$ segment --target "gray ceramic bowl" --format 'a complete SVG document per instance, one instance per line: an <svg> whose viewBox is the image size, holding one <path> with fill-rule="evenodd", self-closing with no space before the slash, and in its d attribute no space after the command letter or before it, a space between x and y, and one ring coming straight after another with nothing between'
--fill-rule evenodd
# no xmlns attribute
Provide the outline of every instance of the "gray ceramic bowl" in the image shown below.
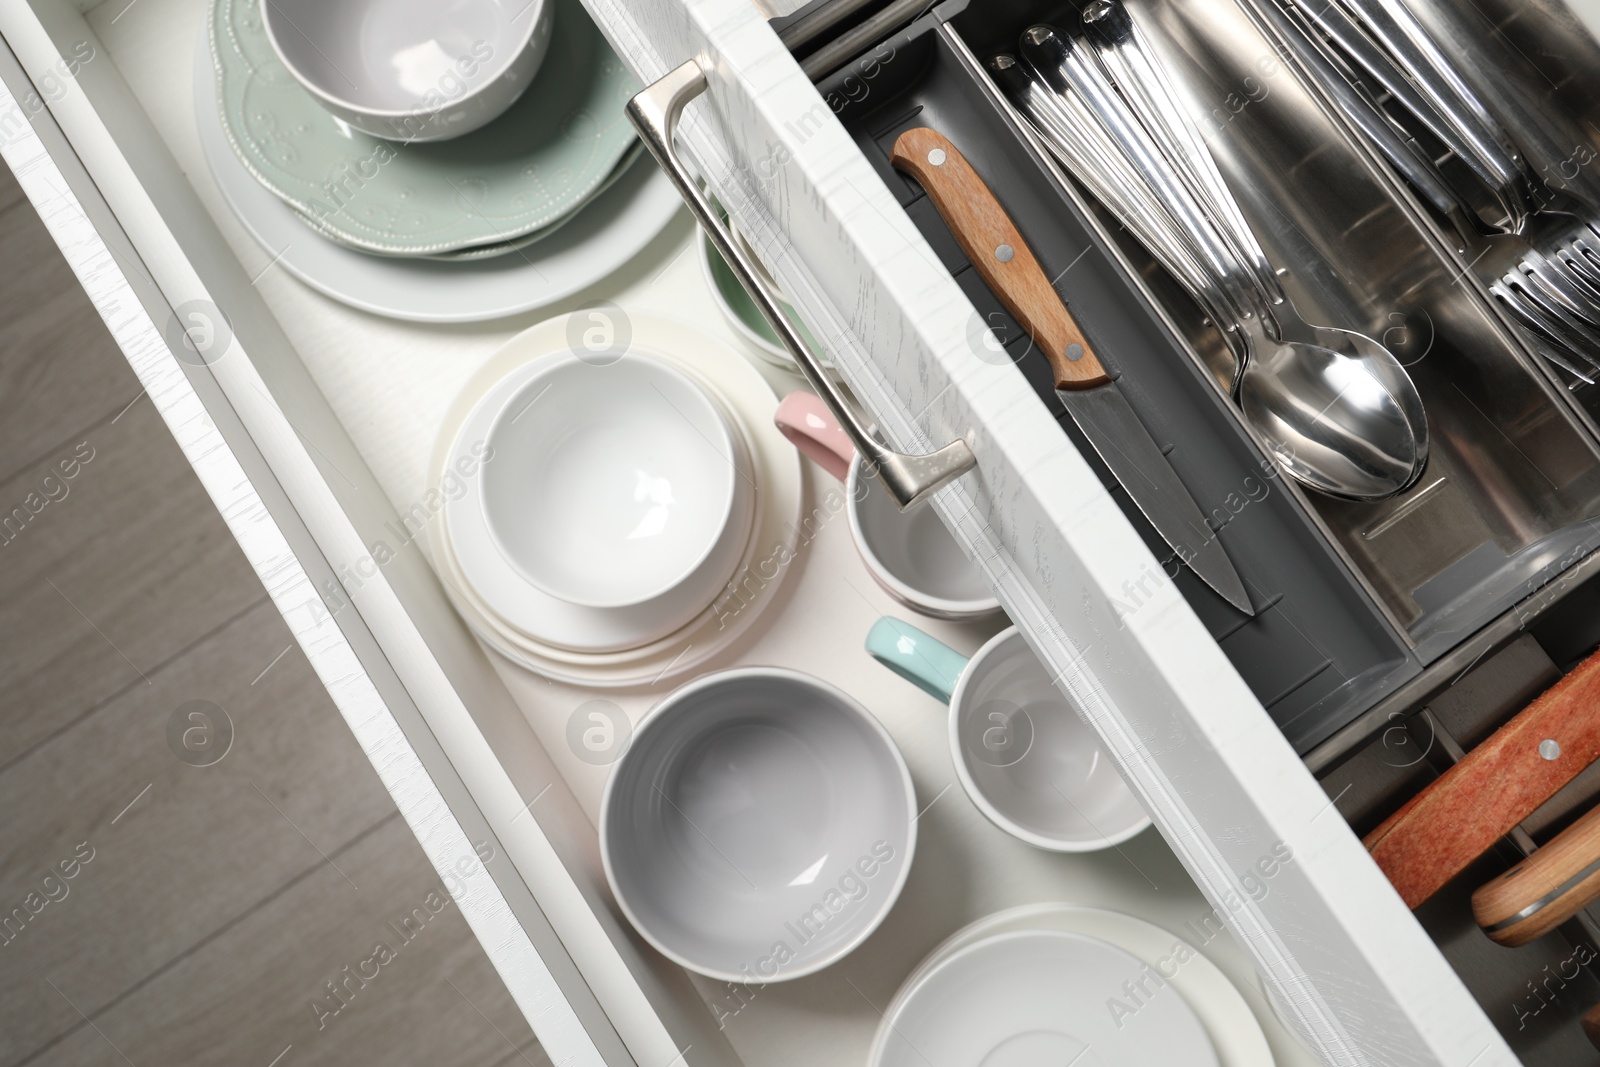
<svg viewBox="0 0 1600 1067"><path fill-rule="evenodd" d="M602 803L600 837L606 876L625 914L645 939L674 961L697 973L728 981L762 983L799 978L832 964L865 940L887 914L905 882L915 845L914 794L908 769L889 734L867 710L835 687L807 675L777 668L744 668L707 675L673 692L644 719L608 782Z"/></svg>
<svg viewBox="0 0 1600 1067"><path fill-rule="evenodd" d="M261 0L263 23L274 50L290 73L332 113L362 132L403 143L442 140L476 130L504 112L530 84L548 49L554 6L547 0L336 0Z"/></svg>

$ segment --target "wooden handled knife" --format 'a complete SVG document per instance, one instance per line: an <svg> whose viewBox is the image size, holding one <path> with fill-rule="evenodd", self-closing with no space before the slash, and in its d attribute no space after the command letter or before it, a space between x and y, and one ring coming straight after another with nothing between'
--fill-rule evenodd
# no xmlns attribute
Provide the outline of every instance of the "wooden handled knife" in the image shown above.
<svg viewBox="0 0 1600 1067"><path fill-rule="evenodd" d="M1588 658L1376 828L1363 842L1410 908L1419 906L1600 756L1600 652Z"/></svg>
<svg viewBox="0 0 1600 1067"><path fill-rule="evenodd" d="M1600 897L1600 807L1595 808L1509 871L1480 887L1471 897L1475 919L1491 939L1508 946L1517 947L1545 934Z"/></svg>
<svg viewBox="0 0 1600 1067"><path fill-rule="evenodd" d="M923 127L905 131L896 140L891 156L894 165L917 179L984 281L1045 354L1054 372L1057 395L1113 474L1168 544L1200 578L1243 613L1254 615L1245 587L1200 508L1096 356L1090 344L1004 208L954 145L938 131Z"/></svg>

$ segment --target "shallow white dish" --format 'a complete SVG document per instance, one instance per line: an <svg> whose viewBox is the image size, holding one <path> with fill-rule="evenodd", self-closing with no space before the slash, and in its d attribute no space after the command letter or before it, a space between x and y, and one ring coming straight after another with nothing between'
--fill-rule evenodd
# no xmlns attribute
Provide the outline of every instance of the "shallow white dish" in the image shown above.
<svg viewBox="0 0 1600 1067"><path fill-rule="evenodd" d="M1275 1067L1273 1052L1251 1007L1230 979L1190 942L1157 925L1122 912L1062 903L1040 903L1005 909L971 923L939 944L907 979L885 1013L893 1015L900 1000L931 969L962 948L999 933L1023 930L1053 930L1095 937L1128 952L1157 973L1180 995L1198 1017L1211 1040L1221 1067ZM1224 936L1220 922L1197 928L1202 938ZM885 1035L881 1028L875 1044L881 1044Z"/></svg>
<svg viewBox="0 0 1600 1067"><path fill-rule="evenodd" d="M461 571L442 508L429 519L427 543L431 559L458 611L484 643L520 666L550 678L600 689L654 684L690 673L736 646L782 591L794 553L801 512L803 482L799 457L771 423L777 401L763 377L743 354L688 324L662 316L631 311L629 321L633 344L673 364L722 399L751 456L757 489L753 529L732 581L719 599L680 630L646 646L605 653L575 651L535 639L506 626ZM591 311L559 316L539 324L512 338L471 377L445 416L430 471L430 485L445 485L462 424L482 396L517 368L553 352L570 351L572 331L581 332Z"/></svg>
<svg viewBox="0 0 1600 1067"><path fill-rule="evenodd" d="M514 4L477 0L261 0L261 17L270 42L286 69L323 107L362 132L397 141L431 141L457 136L479 128L505 111L530 84L549 47L553 5L546 0L527 0Z"/></svg>
<svg viewBox="0 0 1600 1067"><path fill-rule="evenodd" d="M483 454L479 476L464 478L459 494L446 494L444 524L453 558L469 589L501 631L574 652L601 653L635 649L667 637L707 610L734 572L748 545L758 488L746 444L710 390L668 366L659 374L656 360L637 345L617 362L595 367L564 351L552 352L514 369L484 392L453 439L445 470L467 470L474 455ZM694 564L664 583L650 573L661 557L635 552L632 573L659 588L648 600L580 603L533 578L532 571L576 585L606 576L606 567L589 573L585 562L618 563L625 552L613 544L586 555L585 535L595 547L607 539L600 528L619 519L634 524L665 516L646 501L633 501L632 471L616 469L615 446L634 447L630 426L603 419L570 420L570 416L604 411L607 393L626 393L631 385L640 387L628 409L630 421L648 419L657 434L674 434L684 473L699 460L724 475L723 492L688 490L680 502L715 514L716 527L702 529ZM604 516L580 499L586 487L570 483L576 464L551 469L542 459L570 444L607 451L599 464L584 462L576 473L608 480L629 476L620 506L628 515ZM712 451L695 427L663 425L698 392L707 423L721 426L720 452ZM674 400L651 403L660 387L673 389ZM549 558L557 556L575 566L551 568ZM577 507L564 509L557 499L578 499ZM597 430L604 444L580 433Z"/></svg>
<svg viewBox="0 0 1600 1067"><path fill-rule="evenodd" d="M1217 1059L1204 1028L1185 1000L1169 987L1155 985L1144 962L1108 942L1080 934L1051 930L1019 930L994 934L961 947L917 975L886 1014L870 1062L873 1067L1037 1067L1072 1064L1090 1067L1130 1064L1158 1064L1162 1067L1216 1067ZM1124 987L1144 979L1150 996L1132 997ZM1111 1007L1124 1004L1126 1014Z"/></svg>
<svg viewBox="0 0 1600 1067"><path fill-rule="evenodd" d="M312 232L294 209L259 184L233 153L217 112L215 87L206 35L202 32L196 52L194 76L195 110L200 142L212 175L228 205L274 263L328 297L370 313L408 321L442 323L483 321L532 311L576 294L600 281L638 254L683 208L680 196L652 161L641 159L561 228L529 248L489 259L451 262L370 255L339 245Z"/></svg>
<svg viewBox="0 0 1600 1067"><path fill-rule="evenodd" d="M870 712L842 691L812 676L781 668L743 668L704 676L673 692L644 718L607 782L600 815L601 852L608 881L630 922L663 954L699 974L744 984L785 981L816 972L841 958L868 937L892 907L909 873L915 845L915 799L909 770L890 735Z"/></svg>

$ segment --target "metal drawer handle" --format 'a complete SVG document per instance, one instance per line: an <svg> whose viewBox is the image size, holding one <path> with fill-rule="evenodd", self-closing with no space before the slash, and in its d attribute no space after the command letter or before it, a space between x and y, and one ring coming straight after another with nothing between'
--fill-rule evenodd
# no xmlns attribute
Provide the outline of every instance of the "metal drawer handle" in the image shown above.
<svg viewBox="0 0 1600 1067"><path fill-rule="evenodd" d="M627 105L626 112L653 156L670 178L721 255L851 439L868 470L874 471L903 510L926 497L941 486L977 466L975 455L963 439L925 455L907 455L888 449L869 433L866 425L782 312L774 295L760 282L752 260L737 245L678 156L673 143L673 134L684 106L707 89L707 79L699 64L691 59L639 93Z"/></svg>

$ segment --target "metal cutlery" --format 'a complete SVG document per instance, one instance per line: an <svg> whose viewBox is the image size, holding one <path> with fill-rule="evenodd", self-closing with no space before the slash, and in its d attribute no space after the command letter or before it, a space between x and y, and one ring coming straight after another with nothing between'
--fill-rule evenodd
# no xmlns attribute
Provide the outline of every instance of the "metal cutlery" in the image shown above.
<svg viewBox="0 0 1600 1067"><path fill-rule="evenodd" d="M989 66L1025 115L1051 114L1068 125L1086 111L1162 211L1142 220L1107 202L1142 240L1151 228L1170 227L1191 258L1171 257L1172 240L1145 243L1211 314L1232 342L1238 360L1233 391L1244 415L1292 477L1322 492L1353 499L1379 500L1405 490L1420 476L1427 457L1427 424L1420 397L1405 370L1385 347L1357 333L1312 325L1301 318L1277 285L1275 273L1212 163L1197 174L1186 164L1191 153L1209 155L1164 79L1145 76L1159 65L1129 28L1119 4L1096 0L1085 9L1104 30L1067 35L1046 26L1033 26L1022 35L1021 52L1034 77L1062 104L1052 109L1041 92L1028 89L1004 56ZM1078 175L1090 175L1098 164L1064 144L1061 154ZM1117 54L1111 65L1142 85L1125 92L1098 58L1101 51ZM1055 124L1035 122L1044 138L1051 139ZM1207 279L1197 287L1188 280L1197 271ZM1213 198L1226 204L1213 212L1208 205ZM1093 32L1100 38L1093 46L1083 42Z"/></svg>
<svg viewBox="0 0 1600 1067"><path fill-rule="evenodd" d="M1434 208L1450 220L1464 244L1473 271L1528 334L1536 351L1582 381L1593 383L1600 371L1600 211L1572 193L1534 182L1514 138L1458 74L1426 30L1398 0L1281 0L1281 6L1265 5L1262 13L1277 24L1279 34L1341 111ZM1496 200L1504 217L1486 224L1474 205L1453 188L1438 166L1340 64L1342 60L1364 72L1457 158Z"/></svg>
<svg viewBox="0 0 1600 1067"><path fill-rule="evenodd" d="M1203 580L1239 610L1254 615L1245 587L1201 510L1105 368L1006 211L957 148L941 134L929 128L914 128L899 135L890 154L893 165L917 179L985 282L1044 353L1055 375L1057 396L1125 490L1180 558Z"/></svg>

